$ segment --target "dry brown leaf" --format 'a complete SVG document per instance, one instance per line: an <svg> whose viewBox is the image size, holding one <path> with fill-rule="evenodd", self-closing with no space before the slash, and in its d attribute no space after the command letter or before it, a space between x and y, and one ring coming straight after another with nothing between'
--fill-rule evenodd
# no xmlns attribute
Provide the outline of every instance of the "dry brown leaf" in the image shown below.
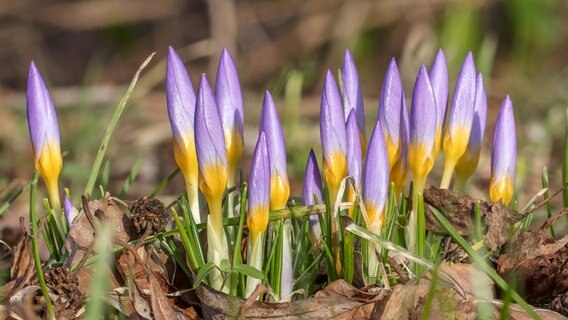
<svg viewBox="0 0 568 320"><path fill-rule="evenodd" d="M521 288L525 288L525 297L528 302L539 305L548 303L555 297L568 291L568 240L568 236L556 241L541 234L536 232L521 232L506 248L505 253L501 255L498 261L498 272L506 278L513 277L518 280Z"/></svg>
<svg viewBox="0 0 568 320"><path fill-rule="evenodd" d="M469 236L473 229L474 213L475 204L477 200L470 197L469 195L446 189L439 189L433 186L424 191L424 202L440 211L451 223L462 236ZM446 233L445 229L439 224L437 220L432 214L428 206L425 206L426 224L426 229L440 233ZM480 208L483 215L487 207L486 203L482 202Z"/></svg>
<svg viewBox="0 0 568 320"><path fill-rule="evenodd" d="M155 276L151 273L149 274L150 290L150 297L152 312L154 319L159 320L164 320L185 319L185 316L181 315L173 310L174 305L172 301L166 297L162 289Z"/></svg>
<svg viewBox="0 0 568 320"><path fill-rule="evenodd" d="M69 258L65 262L66 267L71 268L79 263L84 257L94 239L94 229L86 215L84 210L81 210L75 219L73 225L69 231L65 243L66 250L69 254ZM103 199L89 201L88 206L90 212L94 214L98 212L102 213L105 220L108 224L114 228L111 232L113 238L128 243L135 234L131 221L111 198L108 192Z"/></svg>
<svg viewBox="0 0 568 320"><path fill-rule="evenodd" d="M300 301L285 303L272 303L256 302L247 310L245 315L246 319L323 319L343 319L341 318L336 318L348 312L352 312L358 309L366 303L343 297L331 297L315 298L315 297ZM206 286L201 286L196 289L196 292L202 305L203 316L207 319L215 319L236 318L240 316L241 307L245 301L243 298L232 297Z"/></svg>
<svg viewBox="0 0 568 320"><path fill-rule="evenodd" d="M484 221L488 228L485 236L484 243L489 249L494 250L500 247L510 239L509 231L511 227L523 219L525 215L516 211L512 210L507 207L500 201L498 201L489 206Z"/></svg>
<svg viewBox="0 0 568 320"><path fill-rule="evenodd" d="M12 264L11 263L10 273L11 279L14 280L18 278L23 277L28 273L28 270L34 266L31 248L31 238L25 229L23 231L23 235L17 244L13 249Z"/></svg>

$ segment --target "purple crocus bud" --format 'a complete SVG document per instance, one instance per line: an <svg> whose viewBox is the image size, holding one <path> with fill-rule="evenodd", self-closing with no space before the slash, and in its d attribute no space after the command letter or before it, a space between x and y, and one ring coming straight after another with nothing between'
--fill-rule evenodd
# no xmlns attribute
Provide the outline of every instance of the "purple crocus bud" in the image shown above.
<svg viewBox="0 0 568 320"><path fill-rule="evenodd" d="M270 190L270 210L275 210L285 208L290 192L290 188L287 170L287 161L285 144L281 125L271 93L266 91L264 97L263 105L261 113L260 126L260 131L265 133L266 137L268 154L269 158L271 175Z"/></svg>
<svg viewBox="0 0 568 320"><path fill-rule="evenodd" d="M364 172L363 193L362 195L369 220L369 224L368 229L373 232L380 233L382 228L388 193L389 176L388 157L383 134L380 123L376 123L369 144L368 151L366 157L366 163Z"/></svg>
<svg viewBox="0 0 568 320"><path fill-rule="evenodd" d="M201 191L210 206L210 211L213 204L220 206L223 194L227 185L227 163L224 137L221 120L213 93L204 73L201 78L201 80L197 96L195 116L195 138L200 181L199 184ZM222 229L222 220L217 221Z"/></svg>
<svg viewBox="0 0 568 320"><path fill-rule="evenodd" d="M400 130L401 132L401 151L399 159L391 169L389 175L390 182L394 183L395 189L399 195L402 191L405 185L408 157L409 135L409 117L404 95L403 96L402 101Z"/></svg>
<svg viewBox="0 0 568 320"><path fill-rule="evenodd" d="M400 117L401 113L403 94L402 84L395 58L392 58L385 76L381 90L379 102L378 118L385 136L386 145L389 163L389 168L392 168L400 156L401 149L400 138L400 125L401 121Z"/></svg>
<svg viewBox="0 0 568 320"><path fill-rule="evenodd" d="M311 149L307 160L303 185L303 201L305 205L324 204L322 183L320 171L314 151ZM316 215L310 215L309 219L312 242L317 243L321 236L321 229L318 216Z"/></svg>
<svg viewBox="0 0 568 320"><path fill-rule="evenodd" d="M456 166L456 174L458 179L462 184L473 174L477 167L478 163L485 130L487 114L487 98L482 75L478 73L476 80L476 91L474 109L474 115L472 127L467 149L458 162Z"/></svg>
<svg viewBox="0 0 568 320"><path fill-rule="evenodd" d="M346 134L347 138L346 143L347 153L348 175L354 178L356 191L351 186L347 189L347 200L352 203L354 203L356 196L356 192L361 190L362 170L362 153L358 130L354 110L352 110L348 116L346 126ZM355 208L351 207L348 212L350 217L354 218Z"/></svg>
<svg viewBox="0 0 568 320"><path fill-rule="evenodd" d="M489 191L490 200L494 202L501 200L506 206L510 203L513 197L514 191L514 185L516 170L517 147L516 142L516 130L512 102L507 94L502 104L497 117L495 129L493 137L491 152L491 175Z"/></svg>
<svg viewBox="0 0 568 320"><path fill-rule="evenodd" d="M172 47L169 47L166 74L166 94L167 108L170 124L174 139L174 158L184 177L186 189L193 217L197 224L201 222L198 198L198 167L194 133L194 122L196 98L192 84L186 69L181 59Z"/></svg>
<svg viewBox="0 0 568 320"><path fill-rule="evenodd" d="M440 149L442 133L445 118L448 96L448 74L445 56L443 50L439 49L429 72L431 84L433 89L437 107L437 128L436 133L435 154L437 155Z"/></svg>
<svg viewBox="0 0 568 320"><path fill-rule="evenodd" d="M339 90L331 72L328 70L324 83L321 103L320 120L320 134L323 152L323 176L329 191L330 200L334 203L338 192L339 186L342 180L347 174L346 137L344 114L342 108L341 96Z"/></svg>
<svg viewBox="0 0 568 320"><path fill-rule="evenodd" d="M26 99L26 107L29 132L33 149L35 167L46 185L51 205L55 212L60 214L61 208L59 193L58 181L63 162L61 153L59 129L57 117L53 101L43 79L34 62L31 62L29 70L28 83Z"/></svg>
<svg viewBox="0 0 568 320"><path fill-rule="evenodd" d="M71 200L70 200L65 194L63 204L64 213L66 218L67 224L70 227L68 228L72 227L73 222L77 215L78 215L78 211L74 206Z"/></svg>
<svg viewBox="0 0 568 320"><path fill-rule="evenodd" d="M264 238L269 220L270 192L270 182L271 176L266 136L264 132L261 132L256 144L251 163L248 179L248 187L247 225L250 231L249 242L250 252L247 259L249 265L261 271L262 267L264 253L263 248ZM247 277L246 288L246 293L248 297L262 280L251 277Z"/></svg>
<svg viewBox="0 0 568 320"><path fill-rule="evenodd" d="M231 56L227 50L223 49L220 59L217 73L216 92L215 90L216 98L222 122L227 152L227 157L229 173L229 187L234 186L234 176L237 165L242 156L244 148L243 125L244 118L243 101L240 84L236 68Z"/></svg>
<svg viewBox="0 0 568 320"><path fill-rule="evenodd" d="M471 51L467 56L463 64L457 79L450 112L448 126L444 138L443 144L445 159L445 166L441 186L443 188L448 188L450 184L451 178L456 164L460 157L465 153L468 144L473 121L476 85L476 74L475 65Z"/></svg>
<svg viewBox="0 0 568 320"><path fill-rule="evenodd" d="M269 159L267 148L267 140L264 132L261 132L255 148L248 177L248 194L247 225L250 231L250 236L253 243L266 231L268 225L270 200L270 183L271 177Z"/></svg>
<svg viewBox="0 0 568 320"><path fill-rule="evenodd" d="M214 95L204 73L201 78L197 97L195 115L195 139L199 172L199 187L208 204L209 212L207 224L207 260L213 263L220 267L221 261L229 258L227 239L223 227L223 217L222 202L228 179L228 172L224 137L221 120ZM210 283L215 289L228 291L227 286L223 287L224 280L219 270L215 269L210 274Z"/></svg>
<svg viewBox="0 0 568 320"><path fill-rule="evenodd" d="M357 124L354 111L352 111L348 116L346 126L346 141L347 155L348 171L348 175L354 178L356 187L360 188L361 184L362 174L362 153L361 146L359 142L359 138Z"/></svg>
<svg viewBox="0 0 568 320"><path fill-rule="evenodd" d="M433 90L424 64L418 74L414 87L412 99L410 118L410 136L408 154L408 167L412 173L415 193L423 191L427 176L432 169L435 159L434 148L436 128L436 105Z"/></svg>
<svg viewBox="0 0 568 320"><path fill-rule="evenodd" d="M310 151L306 165L303 187L303 201L305 205L312 205L324 203L322 183L320 171L316 157L312 148Z"/></svg>
<svg viewBox="0 0 568 320"><path fill-rule="evenodd" d="M363 97L360 85L358 71L354 59L349 50L346 50L342 69L342 77L344 89L344 98L343 102L344 106L344 117L347 119L352 110L355 110L355 114L358 128L359 137L362 153L365 154L366 148L366 141L365 118Z"/></svg>

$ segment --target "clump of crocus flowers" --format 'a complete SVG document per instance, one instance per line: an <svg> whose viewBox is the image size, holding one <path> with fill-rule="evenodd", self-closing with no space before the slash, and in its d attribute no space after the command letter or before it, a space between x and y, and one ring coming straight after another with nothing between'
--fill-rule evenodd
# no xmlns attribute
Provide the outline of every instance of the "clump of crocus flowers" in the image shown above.
<svg viewBox="0 0 568 320"><path fill-rule="evenodd" d="M407 248L421 256L424 248L419 239L425 236L419 226L424 214L418 204L439 153L443 150L444 166L441 188L449 188L455 173L454 187L461 189L476 169L483 144L488 105L483 76L477 72L472 53L468 54L459 73L448 110L448 73L443 50L438 51L430 70L423 64L419 70L408 102L396 60L390 60L380 92L378 115L368 142L362 91L354 57L347 50L340 73L341 87L330 70L325 74L320 105L321 171L315 151L311 150L306 163L302 197L305 216L295 219L290 216L271 219L271 212L293 211L290 207L290 186L284 132L273 97L269 91L265 92L259 122L258 137L248 172L246 194L241 194L245 187L235 178L244 152L244 104L236 66L228 51L222 50L214 90L203 73L196 94L184 64L171 46L167 54L166 87L167 110L173 135L173 156L185 180L185 192L191 213L191 224L206 224L207 259L214 267L209 274L209 285L226 292L235 278L227 277L227 266L241 247L227 226L227 220L240 212L245 213L248 232L246 264L265 275L257 278L248 271L241 295L249 296L261 282L272 288L274 298L279 301L293 293L302 267L295 264L292 257L298 256L302 242L296 238L306 229L312 249L304 254L325 254L331 279L349 273L348 252L344 243L342 215L377 235L385 234L389 209L406 201L407 190L411 190L412 207L405 213L407 224L405 234ZM66 194L62 212L59 190L59 176L62 166L60 139L54 104L34 63L30 67L27 98L27 113L36 169L46 185L49 200L58 224L70 226L78 213ZM509 205L514 198L516 161L516 136L512 101L507 95L500 108L491 144L491 177L488 189L489 200ZM366 243L364 266L367 281L375 281L379 275L380 247ZM247 199L240 202L247 208L238 208L234 199ZM239 198L226 192L235 189ZM309 210L325 204L324 210Z"/></svg>

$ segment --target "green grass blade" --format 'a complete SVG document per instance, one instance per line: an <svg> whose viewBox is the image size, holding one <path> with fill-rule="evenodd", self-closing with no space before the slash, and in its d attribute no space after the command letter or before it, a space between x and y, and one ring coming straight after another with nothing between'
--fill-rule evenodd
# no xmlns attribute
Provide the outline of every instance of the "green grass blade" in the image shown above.
<svg viewBox="0 0 568 320"><path fill-rule="evenodd" d="M432 207L430 207L433 214L438 221L448 233L466 252L482 271L486 273L502 290L506 291L510 290L510 286L504 279L500 277L494 269L486 263L483 257L479 254L472 247L459 233L443 215L439 211ZM515 291L510 291L511 298L534 319L540 319L540 318L529 304Z"/></svg>
<svg viewBox="0 0 568 320"><path fill-rule="evenodd" d="M54 308L51 300L49 296L49 292L45 280L39 253L38 238L38 219L36 209L36 197L38 177L39 177L37 171L34 175L31 186L30 195L30 215L32 252L36 273L38 280L46 306L46 311L50 320L55 320Z"/></svg>
<svg viewBox="0 0 568 320"><path fill-rule="evenodd" d="M150 195L150 197L154 197L158 195L169 183L174 178L180 173L180 169L178 168L175 169L175 170L163 179L162 179L158 185L152 192Z"/></svg>
<svg viewBox="0 0 568 320"><path fill-rule="evenodd" d="M141 155L136 161L124 182L124 183L119 194L119 198L123 199L129 191L132 184L136 178L139 172L144 159Z"/></svg>
<svg viewBox="0 0 568 320"><path fill-rule="evenodd" d="M88 302L86 306L86 314L85 319L90 320L99 320L104 313L106 303L105 299L110 288L110 282L108 276L108 269L113 260L113 255L111 250L112 246L112 233L109 225L102 223L96 228L97 236L95 240L95 252L99 252L101 257L97 262L93 269L92 278L89 285L88 296L89 294Z"/></svg>
<svg viewBox="0 0 568 320"><path fill-rule="evenodd" d="M2 216L2 215L18 197L31 185L31 182L29 182L24 185L11 194L8 198L0 207L0 216Z"/></svg>
<svg viewBox="0 0 568 320"><path fill-rule="evenodd" d="M149 63L155 54L153 52L142 64L135 74L125 94L116 109L111 119L104 136L98 149L84 193L85 194L90 195L93 189L101 167L112 134L125 108L127 102L137 82L141 72Z"/></svg>
<svg viewBox="0 0 568 320"><path fill-rule="evenodd" d="M238 227L235 241L235 245L233 253L233 266L241 265L242 261L242 253L240 249L242 240L242 236L246 215L245 209L246 207L246 200L248 193L248 189L246 185L245 185L241 193L240 206L239 226ZM233 273L231 276L231 280L230 291L232 296L238 296L238 286L239 274Z"/></svg>
<svg viewBox="0 0 568 320"><path fill-rule="evenodd" d="M546 189L543 196L545 201L546 201L547 218L551 220L552 214L552 207L550 202L550 198L549 185L549 180L548 171L546 167L544 167L542 173L542 178L541 176L542 184L543 188ZM550 227L549 227L551 235L554 239L555 235L555 231L553 225L554 224L550 224Z"/></svg>

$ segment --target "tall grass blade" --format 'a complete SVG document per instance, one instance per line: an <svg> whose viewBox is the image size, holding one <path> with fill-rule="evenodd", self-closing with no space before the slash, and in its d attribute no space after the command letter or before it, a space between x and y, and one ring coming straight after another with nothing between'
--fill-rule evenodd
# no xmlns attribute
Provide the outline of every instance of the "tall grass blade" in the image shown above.
<svg viewBox="0 0 568 320"><path fill-rule="evenodd" d="M124 182L124 183L119 194L119 198L123 199L129 191L132 184L136 178L139 172L144 159L141 155L136 161Z"/></svg>
<svg viewBox="0 0 568 320"><path fill-rule="evenodd" d="M93 273L88 292L89 296L86 308L86 314L85 319L90 320L99 320L104 313L106 304L105 299L110 286L108 275L109 266L112 262L113 258L112 250L112 238L113 236L111 230L107 224L102 223L98 225L96 230L95 247L95 251L99 253L99 259L96 263L93 269Z"/></svg>
<svg viewBox="0 0 568 320"><path fill-rule="evenodd" d="M42 267L42 263L40 258L38 242L38 218L36 210L36 202L37 184L39 175L35 171L31 186L30 195L30 216L32 251L36 273L43 297L45 299L46 311L50 320L55 320L54 308L50 298L48 289L46 284Z"/></svg>
<svg viewBox="0 0 568 320"><path fill-rule="evenodd" d="M155 54L153 52L142 64L135 74L125 94L116 109L111 119L104 136L98 149L84 193L85 194L90 195L92 192L102 164L112 134L125 108L127 102L137 82L142 71L149 63Z"/></svg>
<svg viewBox="0 0 568 320"><path fill-rule="evenodd" d="M18 197L31 185L31 182L26 183L26 184L19 188L9 196L6 200L0 207L0 218L2 215Z"/></svg>

